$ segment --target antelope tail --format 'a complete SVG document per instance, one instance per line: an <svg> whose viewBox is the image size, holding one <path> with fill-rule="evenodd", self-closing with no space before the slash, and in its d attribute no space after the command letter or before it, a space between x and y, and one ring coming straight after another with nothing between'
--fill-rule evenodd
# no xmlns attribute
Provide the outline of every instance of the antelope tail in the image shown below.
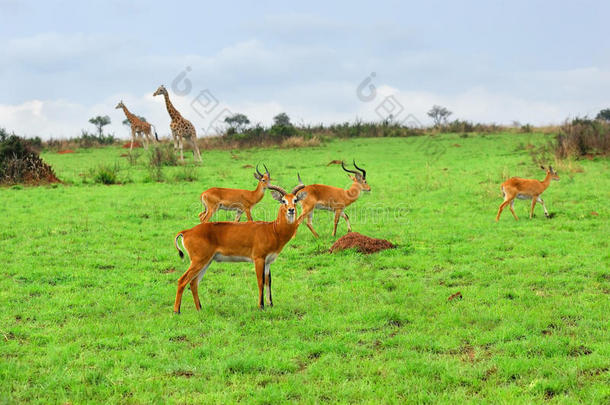
<svg viewBox="0 0 610 405"><path fill-rule="evenodd" d="M178 244L178 238L180 237L184 238L183 233L181 232L177 234L175 238L175 246L178 251L180 258L182 258L184 257L184 253L183 252L180 248Z"/></svg>

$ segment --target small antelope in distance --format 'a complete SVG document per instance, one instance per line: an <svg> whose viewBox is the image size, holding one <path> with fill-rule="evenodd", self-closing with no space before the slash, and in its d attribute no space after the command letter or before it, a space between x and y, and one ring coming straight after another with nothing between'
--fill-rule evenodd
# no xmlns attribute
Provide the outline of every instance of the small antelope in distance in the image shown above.
<svg viewBox="0 0 610 405"><path fill-rule="evenodd" d="M251 210L264 196L265 189L270 187L271 178L267 167L263 164L266 170L265 174L260 173L257 165L254 177L259 181L255 190L248 190L224 188L211 188L203 192L200 197L202 205L202 212L198 215L201 223L209 222L213 214L218 210L236 211L235 222L239 222L242 214L245 210L248 221L252 221Z"/></svg>
<svg viewBox="0 0 610 405"><path fill-rule="evenodd" d="M313 228L312 223L314 209L330 210L335 212L334 225L332 236L335 236L338 223L340 217L344 218L348 228L348 232L352 231L349 217L344 213L345 208L350 205L358 199L362 191L370 191L371 189L366 180L366 171L358 167L354 161L354 166L359 172L347 169L342 161L341 164L344 171L353 175L348 175L353 182L351 186L346 190L341 188L318 184L306 185L302 192L307 192L307 197L303 199L302 204L303 211L299 219L300 220L307 216L307 226L316 238L319 236ZM302 184L299 174L298 176L299 183Z"/></svg>
<svg viewBox="0 0 610 405"><path fill-rule="evenodd" d="M179 232L175 238L175 246L182 258L184 254L178 245L178 238L182 237L184 247L190 257L190 265L188 269L179 279L174 307L174 313L180 313L182 295L186 285L190 283L190 287L197 311L201 309L198 293L198 285L212 261L223 262L254 262L258 284L259 296L258 302L260 308L264 310L264 286L267 285L269 306L273 306L271 290L271 283L270 264L273 263L285 245L296 233L299 223L296 217L296 204L308 194L302 192L297 198L297 194L305 185L297 185L290 194L278 186L268 185L273 197L281 204L275 221L269 222L260 221L239 223L229 222L215 222L201 223L190 229Z"/></svg>
<svg viewBox="0 0 610 405"><path fill-rule="evenodd" d="M502 212L506 205L510 204L509 207L516 221L518 218L514 210L513 206L515 198L522 199L532 199L530 219L533 217L534 209L536 202L541 203L546 217L550 217L544 202L540 196L548 188L551 180L559 181L561 179L550 165L546 170L544 166L540 167L546 171L546 177L541 181L534 179L526 179L515 177L509 179L502 184L501 188L504 197L504 201L500 206L495 220L498 221Z"/></svg>
<svg viewBox="0 0 610 405"><path fill-rule="evenodd" d="M153 131L152 129L152 125L134 114L130 112L121 100L114 109L122 109L126 117L130 124L131 130L131 138L130 153L136 140L136 137L143 137L145 146L147 150L149 142L151 143L158 142L158 137L155 129L154 133L155 137L152 136Z"/></svg>

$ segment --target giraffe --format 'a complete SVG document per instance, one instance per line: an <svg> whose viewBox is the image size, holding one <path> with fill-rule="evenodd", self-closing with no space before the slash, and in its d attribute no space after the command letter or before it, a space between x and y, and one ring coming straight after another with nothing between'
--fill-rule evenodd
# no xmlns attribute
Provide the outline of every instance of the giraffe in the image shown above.
<svg viewBox="0 0 610 405"><path fill-rule="evenodd" d="M165 100L167 110L171 119L170 127L174 141L174 147L177 148L179 144L180 152L180 157L181 161L184 161L183 152L183 139L190 143L193 148L193 159L197 158L200 162L202 161L199 149L197 143L196 130L192 123L183 117L172 104L169 98L168 92L162 84L154 93L153 96L163 95Z"/></svg>
<svg viewBox="0 0 610 405"><path fill-rule="evenodd" d="M152 125L142 120L138 117L130 112L121 100L114 109L123 109L126 116L130 123L131 129L131 138L130 153L132 150L133 144L136 140L136 136L143 137L146 149L148 149L149 141L153 143L159 140L155 130L155 138L152 137Z"/></svg>

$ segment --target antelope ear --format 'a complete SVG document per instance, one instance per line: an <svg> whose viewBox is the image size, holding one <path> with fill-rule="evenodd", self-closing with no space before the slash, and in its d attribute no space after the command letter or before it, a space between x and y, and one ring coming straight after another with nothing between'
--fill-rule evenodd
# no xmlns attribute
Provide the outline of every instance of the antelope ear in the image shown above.
<svg viewBox="0 0 610 405"><path fill-rule="evenodd" d="M553 170L552 166L549 166L549 169L551 173L555 173L554 168Z"/></svg>
<svg viewBox="0 0 610 405"><path fill-rule="evenodd" d="M303 191L303 192L298 193L296 201L298 202L302 200L307 197L307 192Z"/></svg>
<svg viewBox="0 0 610 405"><path fill-rule="evenodd" d="M274 190L272 190L271 193L272 197L279 202L282 203L282 201L283 195L280 193Z"/></svg>
<svg viewBox="0 0 610 405"><path fill-rule="evenodd" d="M253 174L255 179L260 181L262 177L256 173Z"/></svg>

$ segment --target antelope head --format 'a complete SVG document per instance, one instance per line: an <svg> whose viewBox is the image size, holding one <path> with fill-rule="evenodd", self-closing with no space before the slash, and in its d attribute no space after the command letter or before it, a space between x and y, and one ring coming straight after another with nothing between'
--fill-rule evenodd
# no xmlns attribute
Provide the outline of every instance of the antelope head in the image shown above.
<svg viewBox="0 0 610 405"><path fill-rule="evenodd" d="M263 165L265 169L265 173L264 174L259 171L258 164L257 164L254 175L255 179L257 179L262 186L264 188L268 188L271 184L271 178L268 169L264 163Z"/></svg>
<svg viewBox="0 0 610 405"><path fill-rule="evenodd" d="M548 166L548 168L543 167L545 166L540 166L542 170L545 170L547 174L551 176L551 180L558 181L560 180L560 178L553 168L551 167L553 166Z"/></svg>
<svg viewBox="0 0 610 405"><path fill-rule="evenodd" d="M345 172L350 173L348 175L353 182L359 186L361 190L366 191L372 191L366 180L366 170L362 169L357 166L354 159L353 163L354 167L359 171L350 170L346 168L342 161L342 167Z"/></svg>
<svg viewBox="0 0 610 405"><path fill-rule="evenodd" d="M296 218L296 204L307 196L306 192L297 193L306 186L301 184L297 186L289 193L280 187L272 185L267 186L272 192L272 197L281 204L278 217L284 216L288 224L293 224Z"/></svg>

